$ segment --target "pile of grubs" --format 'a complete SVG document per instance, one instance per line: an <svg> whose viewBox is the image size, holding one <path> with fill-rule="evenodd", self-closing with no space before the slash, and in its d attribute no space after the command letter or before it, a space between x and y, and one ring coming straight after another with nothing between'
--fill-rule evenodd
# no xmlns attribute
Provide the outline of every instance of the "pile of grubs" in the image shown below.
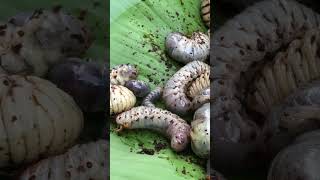
<svg viewBox="0 0 320 180"><path fill-rule="evenodd" d="M92 43L93 39L90 31L84 23L84 21L64 12L60 5L48 10L39 9L32 12L24 12L8 18L7 22L0 23L0 96L1 101L0 108L0 132L1 136L0 143L0 166L2 174L7 174L7 178L37 180L50 179L54 180L73 179L89 179L102 180L108 177L107 170L108 161L106 156L108 148L107 141L100 137L89 138L91 142L81 140L80 135L84 130L86 115L92 113L99 113L103 114L106 108L107 80L106 68L102 64L84 61L81 58Z"/></svg>
<svg viewBox="0 0 320 180"><path fill-rule="evenodd" d="M319 142L320 98L319 80L320 76L320 59L319 55L320 35L320 14L300 3L309 3L313 1L275 0L243 0L232 2L244 3L258 2L243 10L240 14L232 18L214 32L212 38L211 71L214 77L212 84L214 101L210 104L213 110L211 115L213 128L212 135L214 150L211 154L211 163L215 168L226 175L263 170L268 172L267 180L314 180L320 177L319 165L320 151Z"/></svg>
<svg viewBox="0 0 320 180"><path fill-rule="evenodd" d="M166 54L173 59L185 65L172 76L165 84L158 87L151 91L147 83L140 80L138 80L139 70L137 66L130 64L123 64L113 67L110 72L110 116L114 116L118 127L117 131L120 132L126 129L147 129L155 131L170 139L171 148L176 152L180 152L191 146L194 153L201 158L208 159L210 150L210 66L204 62L209 62L210 38L206 33L198 32L193 32L190 38L179 32L173 32L168 34L165 40L165 46ZM204 0L201 6L201 14L206 25L210 27L210 0ZM193 113L193 119L192 123L185 121L182 117ZM156 107L156 102L161 100L164 102L166 109ZM141 104L137 106L137 98L141 98Z"/></svg>

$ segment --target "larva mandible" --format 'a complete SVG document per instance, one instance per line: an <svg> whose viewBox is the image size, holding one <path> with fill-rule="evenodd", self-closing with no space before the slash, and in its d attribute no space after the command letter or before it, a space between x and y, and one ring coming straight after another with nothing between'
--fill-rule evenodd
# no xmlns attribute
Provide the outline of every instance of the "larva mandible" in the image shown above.
<svg viewBox="0 0 320 180"><path fill-rule="evenodd" d="M163 98L165 102L165 104L167 108L168 109L174 113L181 115L185 115L192 107L192 105L191 100L187 97L186 92L185 92L189 84L199 77L203 74L206 73L210 72L210 66L203 62L199 61L192 61L183 67L172 76L167 82L164 88L163 93Z"/></svg>
<svg viewBox="0 0 320 180"><path fill-rule="evenodd" d="M201 73L200 77L199 77L192 82L187 89L187 96L191 98L193 98L199 94L203 89L208 87L210 86L210 82L209 75L210 77L210 72L207 72L202 74Z"/></svg>
<svg viewBox="0 0 320 180"><path fill-rule="evenodd" d="M127 88L123 86L119 85L115 85L111 84L110 87L110 115L117 114L130 109L134 106L136 102L136 98L134 94Z"/></svg>
<svg viewBox="0 0 320 180"><path fill-rule="evenodd" d="M34 161L39 159L44 155L50 155L62 153L68 148L73 145L78 138L83 128L84 121L82 112L73 99L69 95L58 88L50 82L33 76L22 76L14 75L10 76L1 74L0 77L0 97L1 101L0 112L0 132L1 136L0 145L1 149L0 154L0 167L4 167L15 166Z"/></svg>
<svg viewBox="0 0 320 180"><path fill-rule="evenodd" d="M191 140L191 145L193 152L199 156L200 157L205 158L209 156L210 150L210 103L206 103L197 110L194 115L193 120L191 123L191 130L190 134Z"/></svg>
<svg viewBox="0 0 320 180"><path fill-rule="evenodd" d="M112 84L119 85L123 85L128 81L134 79L136 79L138 74L138 71L135 65L127 64L122 64L117 66L116 66L111 69L110 76L110 83Z"/></svg>
<svg viewBox="0 0 320 180"><path fill-rule="evenodd" d="M320 36L319 29L311 29L300 39L292 41L286 50L277 54L273 62L268 64L263 67L259 76L250 87L253 89L247 96L248 107L262 114L266 115L274 105L278 105L291 93L301 86L306 84L311 81L320 77L320 63L318 53L320 42Z"/></svg>
<svg viewBox="0 0 320 180"><path fill-rule="evenodd" d="M149 87L144 81L138 80L130 80L126 82L124 86L126 87L133 92L136 97L144 97L150 92L150 88Z"/></svg>
<svg viewBox="0 0 320 180"><path fill-rule="evenodd" d="M39 162L29 167L20 175L19 180L42 180L46 179L51 180L75 180L84 179L105 180L108 176L108 161L107 157L108 149L108 145L107 141L103 140L97 140L99 141L74 146L65 153L61 155L50 157Z"/></svg>
<svg viewBox="0 0 320 180"><path fill-rule="evenodd" d="M201 13L203 21L206 25L206 26L210 28L210 0L202 0L201 7Z"/></svg>
<svg viewBox="0 0 320 180"><path fill-rule="evenodd" d="M206 103L209 103L210 101L210 88L208 85L208 87L202 90L198 95L193 98L192 103L192 109L195 110L199 108L201 106Z"/></svg>
<svg viewBox="0 0 320 180"><path fill-rule="evenodd" d="M152 107L156 107L154 103L155 103L155 101L161 98L163 90L163 87L157 87L152 91L144 98L142 102L142 106Z"/></svg>
<svg viewBox="0 0 320 180"><path fill-rule="evenodd" d="M182 151L186 148L190 141L190 127L185 120L182 119L178 116L166 110L161 109L153 107L139 106L140 107L135 107L128 111L122 113L117 116L116 119L117 124L120 126L119 130L126 129L148 129L156 131L166 136L171 139L171 145L172 149L178 152Z"/></svg>
<svg viewBox="0 0 320 180"><path fill-rule="evenodd" d="M209 37L205 34L201 32L193 32L190 38L178 32L174 32L167 35L166 39L165 46L167 54L172 58L177 61L186 64L193 61L204 61L208 59L209 55L210 45L210 41Z"/></svg>
<svg viewBox="0 0 320 180"><path fill-rule="evenodd" d="M234 155L252 157L253 153L249 154L246 148L240 149L236 147L250 144L257 140L254 134L258 134L257 130L253 135L251 130L244 129L240 129L240 137L235 140L222 133L220 135L218 129L224 129L231 123L252 123L249 116L245 112L240 102L243 101L243 92L245 88L241 85L244 73L248 72L254 63L261 62L266 56L274 53L278 50L303 34L309 29L315 28L319 26L320 18L318 14L302 5L290 0L267 0L250 7L237 16L230 20L223 26L215 32L213 36L211 49L213 53L210 59L211 60L212 74L214 74L214 78L211 84L213 88L213 98L229 99L229 102L221 102L214 101L211 105L213 109L222 109L219 106L225 107L222 112L212 116L213 120L213 144L215 151L212 156L217 166L226 166L225 161L229 164L238 165L235 169L242 169L244 159L234 158ZM243 137L250 136L254 137L249 142L245 141ZM226 151L226 147L233 147L239 151ZM218 156L223 156L227 158L217 160Z"/></svg>

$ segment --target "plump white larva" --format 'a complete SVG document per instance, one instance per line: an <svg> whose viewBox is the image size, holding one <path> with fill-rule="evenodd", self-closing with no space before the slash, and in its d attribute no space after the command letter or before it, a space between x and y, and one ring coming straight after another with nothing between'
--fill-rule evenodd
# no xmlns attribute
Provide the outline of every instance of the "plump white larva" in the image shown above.
<svg viewBox="0 0 320 180"><path fill-rule="evenodd" d="M201 106L206 103L209 103L210 101L210 86L208 86L208 87L202 90L198 95L193 98L192 103L192 108L193 110L197 109Z"/></svg>
<svg viewBox="0 0 320 180"><path fill-rule="evenodd" d="M136 79L138 74L138 70L137 70L136 66L129 64L120 64L122 65L115 66L115 67L111 69L110 74L110 82L111 84L120 85L124 85L127 81L131 80Z"/></svg>
<svg viewBox="0 0 320 180"><path fill-rule="evenodd" d="M200 77L199 77L193 81L189 87L188 86L187 93L188 97L193 98L199 94L202 90L210 86L210 72L206 72L206 73L200 75Z"/></svg>
<svg viewBox="0 0 320 180"><path fill-rule="evenodd" d="M210 0L202 0L201 8L201 12L202 18L207 27L210 27Z"/></svg>
<svg viewBox="0 0 320 180"><path fill-rule="evenodd" d="M30 76L25 77L16 75L10 76L4 75L0 75L0 117L1 121L0 126L0 167L13 166L37 160L45 155L49 155L61 153L74 144L80 133L83 127L83 116L81 111L72 98L54 85L48 81L36 77Z"/></svg>
<svg viewBox="0 0 320 180"><path fill-rule="evenodd" d="M245 98L243 93L247 87L242 87L251 82L245 79L251 79L257 74L251 72L253 66L262 63L266 59L294 40L300 37L308 30L319 27L320 17L317 13L294 1L288 0L265 0L250 7L227 22L213 34L211 50L214 52L210 57L210 64L212 68L212 74L214 74L214 78L210 85L213 87L212 93L214 98L223 100L219 102L215 100L211 104L211 108L216 109L221 109L220 113L211 114L213 131L213 143L215 150L211 157L215 162L216 167L226 167L232 165L237 169L241 168L245 163L245 157L251 158L255 153L249 153L256 147L248 146L257 140L258 129L253 128L249 130L240 126L237 139L233 139L225 133L216 133L223 129L230 129L230 124L253 124L251 119L242 105ZM237 151L225 151L232 147ZM246 136L252 136L251 140L246 140ZM245 78L246 73L250 73Z"/></svg>
<svg viewBox="0 0 320 180"><path fill-rule="evenodd" d="M320 61L318 51L320 47L320 34L319 29L313 29L306 32L302 39L292 41L287 49L283 52L279 52L272 62L264 66L259 75L250 87L254 90L248 94L248 106L252 109L265 115L270 111L273 106L279 104L291 93L301 86L306 84L311 81L320 77Z"/></svg>
<svg viewBox="0 0 320 180"><path fill-rule="evenodd" d="M188 98L186 94L186 90L193 81L198 78L203 74L210 72L210 66L203 62L199 61L192 61L183 67L178 71L169 79L164 88L163 94L163 98L165 102L166 107L171 111L177 114L181 115L185 115L192 107L191 99Z"/></svg>
<svg viewBox="0 0 320 180"><path fill-rule="evenodd" d="M179 62L186 64L193 61L204 61L208 59L209 55L210 45L210 41L209 36L201 32L194 32L190 38L178 32L174 32L167 35L165 44L167 53L170 57Z"/></svg>
<svg viewBox="0 0 320 180"><path fill-rule="evenodd" d="M155 103L155 101L161 98L163 90L163 87L157 87L147 95L143 100L142 104L143 106L152 107L156 107L154 103Z"/></svg>
<svg viewBox="0 0 320 180"><path fill-rule="evenodd" d="M108 146L107 141L103 140L100 140L95 142L91 142L87 144L77 145L73 147L63 154L45 159L27 168L22 174L19 179L22 180L103 180L107 179L108 175L108 158L107 160Z"/></svg>
<svg viewBox="0 0 320 180"><path fill-rule="evenodd" d="M200 157L205 158L209 156L210 150L210 103L207 103L202 106L195 112L193 120L191 124L191 130L190 134L191 138L191 145L193 152L199 156Z"/></svg>
<svg viewBox="0 0 320 180"><path fill-rule="evenodd" d="M134 106L136 102L136 98L132 91L125 87L120 85L115 85L111 84L110 87L110 115L117 114L130 109Z"/></svg>
<svg viewBox="0 0 320 180"><path fill-rule="evenodd" d="M139 106L140 107L135 107L128 111L122 113L117 116L116 119L117 124L120 126L119 131L123 129L148 129L156 131L166 136L171 139L171 146L174 150L178 152L184 150L190 142L190 127L185 120L174 114L166 110L161 109L153 107Z"/></svg>

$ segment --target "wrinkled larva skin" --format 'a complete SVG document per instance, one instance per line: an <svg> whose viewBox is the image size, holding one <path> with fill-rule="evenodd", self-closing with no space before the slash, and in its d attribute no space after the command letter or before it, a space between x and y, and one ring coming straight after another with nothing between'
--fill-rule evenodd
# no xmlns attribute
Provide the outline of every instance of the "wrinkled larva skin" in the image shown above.
<svg viewBox="0 0 320 180"><path fill-rule="evenodd" d="M209 156L210 150L210 103L206 103L197 110L194 115L193 120L191 123L191 130L190 134L191 138L191 145L193 152L202 158L206 158Z"/></svg>
<svg viewBox="0 0 320 180"><path fill-rule="evenodd" d="M166 38L166 42L165 44L167 53L170 57L179 62L186 64L193 61L204 61L208 59L209 55L210 44L210 40L208 36L205 34L201 32L194 32L190 38L187 37L181 33L177 32L173 32L175 33L170 33Z"/></svg>
<svg viewBox="0 0 320 180"><path fill-rule="evenodd" d="M188 86L187 92L187 96L191 98L193 98L197 96L203 89L209 87L210 85L210 72L206 72L206 73L200 75L200 77L193 81L189 87Z"/></svg>
<svg viewBox="0 0 320 180"><path fill-rule="evenodd" d="M163 98L165 102L165 104L168 110L172 111L174 113L181 115L185 115L192 108L192 104L191 100L187 97L186 92L185 92L191 82L198 78L203 74L210 72L210 66L200 61L193 61L184 66L171 77L166 84L163 91Z"/></svg>
<svg viewBox="0 0 320 180"><path fill-rule="evenodd" d="M210 101L210 87L206 87L208 88L203 89L197 96L193 98L192 103L192 109L194 109L194 110L199 108L201 106L206 103L209 103Z"/></svg>
<svg viewBox="0 0 320 180"><path fill-rule="evenodd" d="M36 10L33 12L24 12L16 15L9 19L9 23L19 27L28 27L29 30L33 31L33 35L35 39L39 41L42 48L47 50L58 49L66 56L75 56L77 57L84 54L85 52L90 46L92 42L92 37L91 33L86 25L81 20L66 13L61 10L61 7L57 6L49 10Z"/></svg>
<svg viewBox="0 0 320 180"><path fill-rule="evenodd" d="M171 139L171 145L172 149L178 152L182 151L186 148L190 141L190 126L182 119L178 116L168 111L161 109L152 107L138 106L140 107L135 107L128 111L122 113L117 116L116 119L117 124L120 125L120 130L125 129L148 129L156 131L166 136Z"/></svg>
<svg viewBox="0 0 320 180"><path fill-rule="evenodd" d="M285 46L302 35L308 30L319 27L320 16L310 9L294 1L286 0L267 0L250 7L227 22L213 34L211 50L214 52L210 57L210 63L214 77L211 85L213 89L212 93L214 98L229 99L229 102L225 101L219 103L215 101L211 103L211 108L215 109L224 108L217 116L211 114L213 120L212 124L213 128L213 146L216 150L211 154L217 168L224 167L229 170L233 169L237 170L245 167L245 159L257 159L254 153L248 153L248 151L254 151L254 144L258 140L254 134L258 134L260 130L255 130L251 131L245 128L240 129L238 140L233 140L224 133L215 133L227 128L228 124L234 123L239 124L253 122L240 102L244 102L244 98L243 92L247 89L243 86L253 81L249 81L257 74L253 73L251 76L245 77L243 75L252 71L251 67L255 64L263 63L264 59L280 50L280 48ZM226 151L226 148L230 149L232 147L238 151ZM252 150L245 148L241 149L236 147L242 147L246 145ZM244 140L251 135L253 138L250 140ZM226 167L231 163L234 167ZM235 155L243 158L234 158ZM218 160L219 156L225 157Z"/></svg>
<svg viewBox="0 0 320 180"><path fill-rule="evenodd" d="M112 85L111 83L110 88L110 115L112 115L117 114L130 109L134 106L136 102L136 98L134 94L127 88L123 86L119 85Z"/></svg>
<svg viewBox="0 0 320 180"><path fill-rule="evenodd" d="M157 87L152 91L143 99L142 104L143 106L152 107L156 107L155 105L155 101L161 98L163 90L163 87Z"/></svg>
<svg viewBox="0 0 320 180"><path fill-rule="evenodd" d="M297 138L293 143L293 144L289 146L280 152L273 161L269 170L268 175L268 180L301 180L299 179L308 180L316 180L320 178L320 173L318 168L320 165L320 146L319 137L315 136L315 133L319 133L319 131L312 131L314 132L307 133ZM300 137L304 136L304 141L300 141Z"/></svg>
<svg viewBox="0 0 320 180"><path fill-rule="evenodd" d="M101 112L105 111L107 102L107 85L103 78L103 65L93 62L86 62L78 58L69 58L62 63L56 65L49 71L48 75L48 79L59 87L73 97L82 110L86 112Z"/></svg>
<svg viewBox="0 0 320 180"><path fill-rule="evenodd" d="M320 81L315 81L303 87L301 87L285 99L283 103L277 106L273 107L268 116L266 122L263 132L264 137L265 147L271 158L276 154L283 148L290 144L293 139L298 135L302 133L317 129L320 119Z"/></svg>
<svg viewBox="0 0 320 180"><path fill-rule="evenodd" d="M206 25L206 26L210 28L210 0L202 0L201 9L201 14L203 21Z"/></svg>
<svg viewBox="0 0 320 180"><path fill-rule="evenodd" d="M91 142L87 144L77 145L73 147L63 154L45 159L27 168L21 175L19 179L22 180L81 180L79 179L87 180L91 179L98 180L105 180L108 176L108 161L107 157L108 149L108 142L104 140L100 140L95 142Z"/></svg>
<svg viewBox="0 0 320 180"><path fill-rule="evenodd" d="M0 130L1 137L0 144L1 149L0 154L0 167L16 166L34 161L48 155L58 154L63 152L75 143L78 138L83 127L83 114L72 98L67 94L48 81L32 76L25 77L16 75L10 76L4 75L0 75L0 100L1 98L0 115L1 119Z"/></svg>
<svg viewBox="0 0 320 180"><path fill-rule="evenodd" d="M111 84L120 85L124 85L127 81L131 80L136 79L138 75L138 71L135 65L127 64L120 64L122 65L115 66L115 67L111 69L110 74L110 82Z"/></svg>
<svg viewBox="0 0 320 180"><path fill-rule="evenodd" d="M266 115L274 105L280 104L288 95L309 82L320 77L320 64L318 61L318 55L317 50L319 49L320 41L320 36L319 29L313 29L306 32L302 39L292 41L287 49L283 52L279 52L275 58L272 64L265 65L256 79L250 86L253 90L248 95L248 104L249 108Z"/></svg>
<svg viewBox="0 0 320 180"><path fill-rule="evenodd" d="M125 83L125 87L126 87L132 91L134 93L136 97L144 97L150 92L150 88L149 87L144 81L138 80L130 80Z"/></svg>

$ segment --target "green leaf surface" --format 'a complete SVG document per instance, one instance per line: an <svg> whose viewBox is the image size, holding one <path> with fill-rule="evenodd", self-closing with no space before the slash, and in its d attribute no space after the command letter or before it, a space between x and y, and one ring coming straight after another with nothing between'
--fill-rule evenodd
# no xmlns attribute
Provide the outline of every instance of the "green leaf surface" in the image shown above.
<svg viewBox="0 0 320 180"><path fill-rule="evenodd" d="M146 81L153 88L164 83L182 66L166 56L164 49L164 43L166 35L171 32L177 31L189 34L195 31L201 31L206 32L207 30L201 20L200 13L200 0L139 0L129 0L125 1L111 0L110 8L111 12L110 19L111 23L110 36L110 66L127 63L136 64L139 70L139 79ZM197 158L190 149L182 153L177 153L172 151L167 139L160 135L149 131L127 131L118 136L114 131L114 124L111 128L110 141L111 179L120 180L130 179L135 180L164 179L180 180L181 179L203 179L205 176L205 161ZM165 147L157 152L157 145L162 143ZM144 154L148 151L154 151L153 155Z"/></svg>

